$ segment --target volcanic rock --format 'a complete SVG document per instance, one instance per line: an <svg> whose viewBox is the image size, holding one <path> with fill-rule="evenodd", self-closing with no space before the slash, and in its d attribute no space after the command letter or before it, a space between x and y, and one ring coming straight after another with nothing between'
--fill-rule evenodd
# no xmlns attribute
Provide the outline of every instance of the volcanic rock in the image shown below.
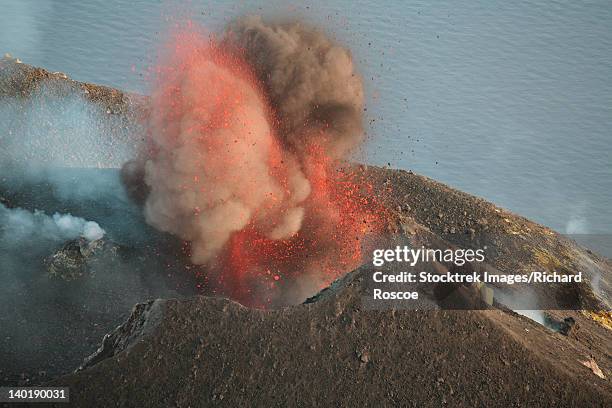
<svg viewBox="0 0 612 408"><path fill-rule="evenodd" d="M76 280L84 276L86 272L86 260L81 250L81 246L78 240L73 240L68 242L60 249L46 260L48 275L52 278L59 278L68 281Z"/></svg>
<svg viewBox="0 0 612 408"><path fill-rule="evenodd" d="M57 251L49 257L46 261L48 276L51 278L61 279L65 281L71 281L79 279L88 274L88 261L93 255L104 247L105 242L102 238L91 242L83 238L79 238L67 242Z"/></svg>
<svg viewBox="0 0 612 408"><path fill-rule="evenodd" d="M545 314L544 321L545 326L546 326L557 332L566 336L568 336L572 330L575 326L576 322L573 317L567 317L562 320L558 320L549 314Z"/></svg>

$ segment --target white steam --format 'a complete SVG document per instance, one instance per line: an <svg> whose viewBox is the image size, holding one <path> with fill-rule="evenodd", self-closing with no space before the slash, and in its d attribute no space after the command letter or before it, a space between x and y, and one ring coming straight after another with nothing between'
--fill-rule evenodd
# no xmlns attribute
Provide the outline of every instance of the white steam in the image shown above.
<svg viewBox="0 0 612 408"><path fill-rule="evenodd" d="M566 234L588 234L588 230L589 230L587 221L584 217L576 216L572 216L566 224L565 231Z"/></svg>
<svg viewBox="0 0 612 408"><path fill-rule="evenodd" d="M538 309L538 302L537 295L530 288L522 288L521 291L505 292L498 290L495 291L495 300L509 308L515 312L528 318L544 326L546 325L544 312Z"/></svg>
<svg viewBox="0 0 612 408"><path fill-rule="evenodd" d="M52 216L49 216L43 212L37 210L31 212L21 208L8 208L0 203L0 241L6 244L11 242L16 244L25 240L37 240L42 239L59 242L82 237L90 241L94 241L100 239L105 235L105 231L95 222L86 220L82 218L73 216L69 214L62 214L56 213Z"/></svg>

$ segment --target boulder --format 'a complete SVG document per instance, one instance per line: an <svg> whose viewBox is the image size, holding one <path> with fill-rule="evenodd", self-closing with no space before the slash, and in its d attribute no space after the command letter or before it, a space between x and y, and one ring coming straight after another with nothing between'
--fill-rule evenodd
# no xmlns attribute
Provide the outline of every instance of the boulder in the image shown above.
<svg viewBox="0 0 612 408"><path fill-rule="evenodd" d="M66 281L72 281L80 279L84 277L88 274L88 260L98 251L104 247L105 242L101 239L94 241L88 241L83 238L78 238L67 242L53 254L45 260L48 276L53 279L60 279Z"/></svg>

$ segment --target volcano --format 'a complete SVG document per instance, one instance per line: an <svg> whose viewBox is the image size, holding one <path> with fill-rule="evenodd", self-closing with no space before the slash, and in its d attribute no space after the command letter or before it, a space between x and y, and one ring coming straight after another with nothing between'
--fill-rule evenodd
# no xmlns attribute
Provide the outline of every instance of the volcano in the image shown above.
<svg viewBox="0 0 612 408"><path fill-rule="evenodd" d="M387 231L408 240L443 243L455 247L489 246L492 255L487 260L499 271L510 274L521 268L549 268L554 264L563 271L586 269L590 281L567 289L551 285L536 294L542 299L573 298L584 310L548 310L557 320L572 319L572 329L564 335L499 305L483 310L366 310L362 303L370 266L339 272L340 278L301 304L275 309L248 308L228 298L183 292L172 295L168 289L177 283L167 272L167 261L184 258L179 270L190 262L179 241L149 227L143 235L153 240L125 240L135 246L124 254L129 266L119 272L133 279L143 259L152 259L150 280L171 279L164 289L135 294L120 304L121 294L99 294L98 300L107 307L104 319L95 320L101 310L79 308L79 302L87 302L80 288L67 281L47 299L39 299L36 308L43 311L52 302L69 303L77 312L55 322L57 343L63 345L63 355L49 353L42 338L21 354L23 343L4 329L29 322L10 322L14 312L3 311L0 375L4 384L35 384L70 386L71 405L84 407L121 405L130 406L375 406L385 405L432 406L533 406L543 403L569 407L612 406L610 306L612 262L557 233L487 202L411 172L346 163L347 167L370 185L383 204ZM139 114L147 114L148 99L108 88L74 82L68 77L4 59L0 68L0 103L10 97L26 101L39 86L51 89L78 91L120 123L134 121ZM92 205L68 202L50 184L38 186L47 193L33 193L34 188L23 183L21 188L4 173L0 181L0 197L12 207L64 211L97 219L111 236L113 224L100 219L118 203L109 197ZM51 378L17 371L13 363L26 356L33 361L28 367L57 366ZM26 283L10 307L17 312L33 301ZM147 224L130 201L121 202L133 211L127 220L147 229ZM44 271L32 267L30 277L38 286L45 285ZM120 276L109 270L100 270L93 278ZM38 326L32 324L28 337L36 339ZM130 313L125 307L128 300L139 302ZM160 246L168 252L160 258L156 255ZM80 330L62 330L69 323ZM118 169L111 178L118 180Z"/></svg>

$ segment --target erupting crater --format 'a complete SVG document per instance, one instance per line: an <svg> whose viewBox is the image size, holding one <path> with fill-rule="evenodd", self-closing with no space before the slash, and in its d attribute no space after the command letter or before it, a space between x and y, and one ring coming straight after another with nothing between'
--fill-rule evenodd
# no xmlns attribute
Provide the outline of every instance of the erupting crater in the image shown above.
<svg viewBox="0 0 612 408"><path fill-rule="evenodd" d="M150 113L147 119L148 137L146 146L137 158L124 166L123 177L129 191L146 191L143 208L148 224L188 242L187 251L193 264L202 265L202 289L222 294L252 306L264 307L300 301L362 263L362 243L366 234L380 232L384 224L384 207L373 198L372 189L346 161L363 140L363 91L360 77L355 73L349 52L313 28L299 24L266 24L257 18L246 18L230 26L221 39L207 35L193 23L173 34L156 68Z"/></svg>

